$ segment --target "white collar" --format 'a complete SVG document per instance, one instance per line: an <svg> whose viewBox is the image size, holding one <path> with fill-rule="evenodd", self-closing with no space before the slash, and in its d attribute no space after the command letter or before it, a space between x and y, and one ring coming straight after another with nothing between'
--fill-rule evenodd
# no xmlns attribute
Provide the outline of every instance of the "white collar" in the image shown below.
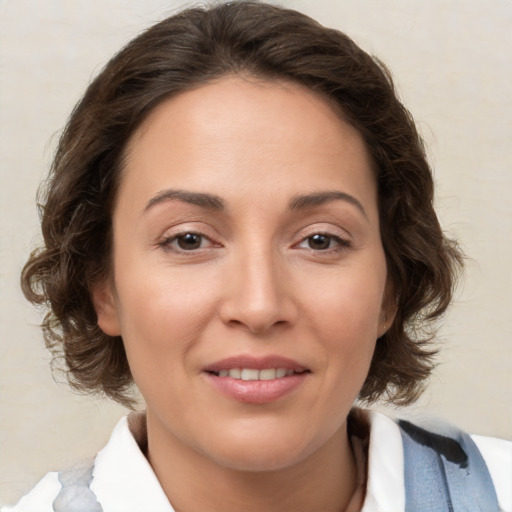
<svg viewBox="0 0 512 512"><path fill-rule="evenodd" d="M393 420L380 413L372 411L362 411L370 425L370 437L368 457L367 487L365 501L361 512L405 512L404 460L402 438L399 428Z"/></svg>
<svg viewBox="0 0 512 512"><path fill-rule="evenodd" d="M96 495L103 508L103 512L139 512L145 510L151 510L151 512L174 512L156 476L129 428L128 417L123 417L116 426L107 444L96 456L91 489Z"/></svg>

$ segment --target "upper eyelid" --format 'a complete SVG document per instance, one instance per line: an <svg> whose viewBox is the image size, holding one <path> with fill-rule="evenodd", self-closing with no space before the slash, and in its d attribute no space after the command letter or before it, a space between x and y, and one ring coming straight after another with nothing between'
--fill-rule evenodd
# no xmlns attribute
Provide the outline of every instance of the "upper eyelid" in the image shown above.
<svg viewBox="0 0 512 512"><path fill-rule="evenodd" d="M355 240L351 232L332 220L321 220L311 223L298 230L295 236L295 240L292 245L293 248L311 251L320 254L338 253L348 249L353 248ZM334 242L334 246L327 249L320 250L316 250L312 248L300 247L306 243L309 238L318 234L332 238Z"/></svg>
<svg viewBox="0 0 512 512"><path fill-rule="evenodd" d="M350 239L353 237L351 232L347 229L332 223L320 222L316 222L302 228L298 232L297 236L301 239L307 238L316 234L321 234L335 237L346 240Z"/></svg>
<svg viewBox="0 0 512 512"><path fill-rule="evenodd" d="M186 230L167 235L162 236L162 240L167 242L176 240L188 234L191 234L196 235L200 237L213 243L216 243L211 239L213 238L209 236L204 233L198 231L190 230Z"/></svg>
<svg viewBox="0 0 512 512"><path fill-rule="evenodd" d="M201 221L191 220L193 221L180 222L166 227L162 232L161 239L167 239L177 237L189 233L193 233L211 239L220 237L219 231Z"/></svg>
<svg viewBox="0 0 512 512"><path fill-rule="evenodd" d="M345 248L352 246L352 241L347 238L341 236L323 232L317 232L301 238L294 246L300 245L307 241L308 239L317 234L325 236L330 238L337 242L338 246ZM327 250L323 250L323 252L327 252Z"/></svg>
<svg viewBox="0 0 512 512"><path fill-rule="evenodd" d="M222 247L222 244L216 242L206 235L189 230L174 234L163 238L157 245L165 250L179 254L196 254L200 251ZM310 238L316 234L320 234L330 238L335 242L335 246L327 249L320 249L308 248L309 251L320 254L328 254L339 253L345 250L349 250L353 245L351 241L344 237L329 233L317 231L305 236L304 236L292 245L292 248L304 249L306 248L297 247L304 243ZM180 237L190 233L196 234L208 242L207 246L194 249L187 250L179 247L175 247L174 244Z"/></svg>
<svg viewBox="0 0 512 512"><path fill-rule="evenodd" d="M175 238L188 233L193 233L201 236L213 242L222 243L237 236L229 228L229 232L223 233L226 226L222 225L220 230L214 226L201 220L194 219L175 223L166 227L158 238L160 240L167 240ZM294 229L295 235L290 234L293 240L292 243L295 244L307 238L316 234L320 234L340 239L344 241L352 241L353 235L349 229L329 220L325 220L310 223Z"/></svg>
<svg viewBox="0 0 512 512"><path fill-rule="evenodd" d="M173 253L176 255L188 255L190 256L199 254L203 251L207 251L211 249L222 247L222 245L217 243L206 235L190 230L162 237L157 243L156 247L161 249L168 253ZM193 249L186 249L179 247L177 242L180 237L191 233L195 234L207 241L206 247L200 247Z"/></svg>

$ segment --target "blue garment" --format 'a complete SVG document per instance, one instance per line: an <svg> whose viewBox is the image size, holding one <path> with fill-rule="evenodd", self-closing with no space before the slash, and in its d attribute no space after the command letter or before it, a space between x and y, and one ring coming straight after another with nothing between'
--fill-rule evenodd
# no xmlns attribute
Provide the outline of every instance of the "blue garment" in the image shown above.
<svg viewBox="0 0 512 512"><path fill-rule="evenodd" d="M469 435L461 431L457 431L447 436L428 431L406 421L399 421L404 449L404 472L406 499L405 512L500 512L494 485L484 460L477 447Z"/></svg>

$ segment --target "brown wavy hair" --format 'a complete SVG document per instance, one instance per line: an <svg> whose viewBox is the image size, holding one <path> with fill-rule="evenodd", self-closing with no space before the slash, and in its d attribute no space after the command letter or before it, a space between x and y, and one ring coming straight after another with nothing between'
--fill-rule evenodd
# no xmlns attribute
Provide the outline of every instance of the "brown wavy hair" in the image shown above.
<svg viewBox="0 0 512 512"><path fill-rule="evenodd" d="M105 335L98 326L90 287L108 277L111 269L112 211L128 141L151 110L170 96L225 76L241 74L269 81L280 80L295 82L328 99L363 136L374 163L378 189L382 241L387 259L388 273L397 303L397 315L387 333L380 338L360 398L368 403L382 397L399 405L415 401L433 367L436 350L431 344L435 320L444 313L451 300L455 277L463 259L455 243L444 236L433 208L433 180L421 140L411 117L397 97L390 74L381 62L367 54L343 33L325 27L299 12L252 1L239 1L185 10L152 26L115 55L90 85L73 111L62 134L48 179L40 192L41 223L44 245L32 253L22 272L21 285L27 299L48 309L42 325L45 341L56 357L63 357L69 382L78 390L105 394L124 405L132 405L132 378L121 338Z"/></svg>

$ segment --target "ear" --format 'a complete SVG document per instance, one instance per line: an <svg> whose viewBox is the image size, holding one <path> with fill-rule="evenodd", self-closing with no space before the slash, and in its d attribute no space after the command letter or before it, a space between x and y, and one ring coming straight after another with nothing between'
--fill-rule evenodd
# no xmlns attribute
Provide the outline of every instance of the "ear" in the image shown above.
<svg viewBox="0 0 512 512"><path fill-rule="evenodd" d="M91 292L93 304L97 317L98 325L104 333L110 336L119 336L121 332L117 306L115 299L114 289L110 279L107 279L93 286Z"/></svg>
<svg viewBox="0 0 512 512"><path fill-rule="evenodd" d="M394 291L394 287L388 278L385 291L383 298L379 321L378 330L378 338L382 337L390 328L395 318L397 311L397 300L396 295Z"/></svg>

